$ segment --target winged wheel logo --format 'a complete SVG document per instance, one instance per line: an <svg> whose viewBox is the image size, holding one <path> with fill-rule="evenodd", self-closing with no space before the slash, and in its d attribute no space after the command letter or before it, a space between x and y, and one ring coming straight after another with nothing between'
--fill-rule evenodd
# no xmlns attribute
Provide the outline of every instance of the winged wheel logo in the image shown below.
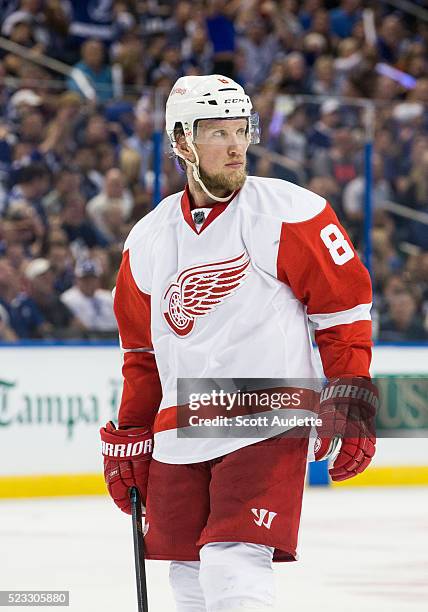
<svg viewBox="0 0 428 612"><path fill-rule="evenodd" d="M237 290L245 279L249 271L250 259L245 250L240 256L234 258L218 262L191 267L186 269L178 275L176 281L169 286L164 295L162 302L162 311L166 322L175 334L181 337L187 336L192 332L197 318L208 315Z"/></svg>

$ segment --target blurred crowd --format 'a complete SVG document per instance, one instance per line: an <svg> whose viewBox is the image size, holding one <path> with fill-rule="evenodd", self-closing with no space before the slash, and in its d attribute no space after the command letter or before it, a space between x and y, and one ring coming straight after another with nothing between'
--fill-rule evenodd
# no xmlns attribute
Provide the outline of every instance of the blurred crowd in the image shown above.
<svg viewBox="0 0 428 612"><path fill-rule="evenodd" d="M330 201L360 252L364 251L365 143L373 139L373 260L375 338L386 342L428 341L428 21L397 11L386 3L357 0L119 0L0 0L0 335L0 341L13 342L25 339L116 338L111 296L125 238L133 224L153 207L155 177L154 132L158 114L175 80L182 75L218 73L235 78L250 94L262 125L261 146L249 150L249 174L280 177L307 187ZM163 197L184 187L184 177L173 157L162 155L161 192ZM412 3L416 9L426 4L421 0Z"/></svg>

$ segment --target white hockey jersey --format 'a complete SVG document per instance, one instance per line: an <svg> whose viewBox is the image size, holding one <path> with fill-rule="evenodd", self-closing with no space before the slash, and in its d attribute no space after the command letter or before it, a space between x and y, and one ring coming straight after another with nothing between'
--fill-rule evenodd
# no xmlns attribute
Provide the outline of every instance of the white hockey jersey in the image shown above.
<svg viewBox="0 0 428 612"><path fill-rule="evenodd" d="M308 327L308 317L313 323L325 374L329 378L337 376L368 376L371 356L371 286L369 276L329 204L321 197L296 185L277 179L248 177L242 189L226 204L214 204L202 224L200 214L195 227L188 190L169 196L133 228L125 244L122 263L118 276L114 304L124 355L123 373L124 385L119 415L119 426L151 426L155 433L154 458L165 463L191 463L211 459L258 441L253 439L226 438L186 439L177 437L177 378L318 378L321 373L317 369Z"/></svg>

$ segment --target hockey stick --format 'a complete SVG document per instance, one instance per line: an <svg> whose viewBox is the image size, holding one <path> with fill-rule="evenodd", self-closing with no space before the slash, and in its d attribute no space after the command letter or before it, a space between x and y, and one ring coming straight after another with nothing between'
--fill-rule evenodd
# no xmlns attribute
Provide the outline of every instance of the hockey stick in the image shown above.
<svg viewBox="0 0 428 612"><path fill-rule="evenodd" d="M145 562L144 539L144 534L142 524L142 507L140 493L136 487L131 487L130 494L132 518L133 536L134 551L138 606L138 612L148 612L147 586L146 581Z"/></svg>

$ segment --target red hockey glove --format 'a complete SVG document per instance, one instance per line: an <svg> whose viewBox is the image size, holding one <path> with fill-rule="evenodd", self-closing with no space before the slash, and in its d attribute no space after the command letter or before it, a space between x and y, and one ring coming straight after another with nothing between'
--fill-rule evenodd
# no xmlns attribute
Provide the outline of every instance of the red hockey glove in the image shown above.
<svg viewBox="0 0 428 612"><path fill-rule="evenodd" d="M116 429L114 423L110 421L106 426L100 429L102 445L102 453L104 457L104 476L109 493L118 507L127 514L131 514L131 506L128 492L130 487L136 486L140 493L144 504L146 499L149 468L153 446L153 437L151 432L145 428L123 429Z"/></svg>
<svg viewBox="0 0 428 612"><path fill-rule="evenodd" d="M341 481L352 477L364 471L370 463L375 453L376 438L375 433L375 417L379 402L377 387L370 381L363 377L338 379L329 383L320 394L319 417L322 421L322 425L317 428L318 437L315 443L315 460L321 460L333 456L340 444L340 448L329 470L330 475L333 481Z"/></svg>

